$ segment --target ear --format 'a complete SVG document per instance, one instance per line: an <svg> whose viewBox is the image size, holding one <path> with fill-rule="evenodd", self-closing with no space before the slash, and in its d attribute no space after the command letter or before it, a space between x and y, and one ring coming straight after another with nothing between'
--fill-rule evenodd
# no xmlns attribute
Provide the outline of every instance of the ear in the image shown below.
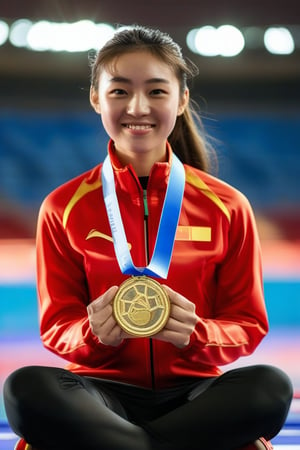
<svg viewBox="0 0 300 450"><path fill-rule="evenodd" d="M92 85L90 88L90 103L92 107L93 107L96 112L96 113L101 114L101 112L99 100L99 96L97 91Z"/></svg>
<svg viewBox="0 0 300 450"><path fill-rule="evenodd" d="M183 95L182 96L179 103L177 115L179 116L183 114L188 104L189 100L189 90L190 89L186 88Z"/></svg>

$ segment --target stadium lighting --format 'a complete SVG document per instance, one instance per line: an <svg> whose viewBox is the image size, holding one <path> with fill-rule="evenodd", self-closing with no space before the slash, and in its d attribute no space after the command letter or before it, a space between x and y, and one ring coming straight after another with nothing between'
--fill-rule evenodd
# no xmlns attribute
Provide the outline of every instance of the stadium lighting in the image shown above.
<svg viewBox="0 0 300 450"><path fill-rule="evenodd" d="M265 31L264 38L264 43L266 48L270 53L280 55L287 55L292 54L295 48L295 45L293 37L291 33L287 28L283 27L270 27Z"/></svg>
<svg viewBox="0 0 300 450"><path fill-rule="evenodd" d="M243 49L245 45L245 40L241 31L237 28L231 25L223 25L217 28L208 25L200 28L191 30L187 37L187 44L190 50L203 56L207 56L211 57L216 56L232 57L238 55Z"/></svg>
<svg viewBox="0 0 300 450"><path fill-rule="evenodd" d="M67 23L63 22L59 23L44 20L33 23L26 19L20 19L12 24L9 39L13 46L24 47L34 51L73 52L83 52L88 50L101 48L107 40L111 37L115 30L113 26L105 23L96 24L89 20L82 20L72 23Z"/></svg>
<svg viewBox="0 0 300 450"><path fill-rule="evenodd" d="M186 38L186 43L188 47L193 53L197 53L197 49L195 43L195 39L197 34L199 30L198 28L194 28L189 31Z"/></svg>
<svg viewBox="0 0 300 450"><path fill-rule="evenodd" d="M10 28L9 40L13 46L18 47L26 47L27 43L27 35L29 30L32 25L32 21L25 19L19 19L12 24Z"/></svg>
<svg viewBox="0 0 300 450"><path fill-rule="evenodd" d="M7 23L1 20L0 21L0 45L3 45L6 41L8 37L9 33L9 27Z"/></svg>
<svg viewBox="0 0 300 450"><path fill-rule="evenodd" d="M0 19L0 47L8 41L13 46L39 52L82 52L100 49L114 33L130 26L126 26L116 29L109 23L95 23L90 20L80 20L74 23L58 22L53 22L45 20L34 22L25 18L21 18L12 23ZM208 25L192 29L188 33L186 37L187 47L194 53L207 57L234 57L240 54L245 48L249 50L264 49L275 55L289 55L300 48L300 25L280 26L274 26L267 28L255 26L250 26L239 29L233 25L225 24L218 27Z"/></svg>
<svg viewBox="0 0 300 450"><path fill-rule="evenodd" d="M203 56L216 56L219 54L217 38L217 29L210 25L199 28L195 35L194 45L197 53Z"/></svg>
<svg viewBox="0 0 300 450"><path fill-rule="evenodd" d="M237 28L231 25L222 25L217 30L217 36L219 48L219 55L226 57L230 57L237 56L243 49L245 45L245 40L243 35L241 31Z"/></svg>

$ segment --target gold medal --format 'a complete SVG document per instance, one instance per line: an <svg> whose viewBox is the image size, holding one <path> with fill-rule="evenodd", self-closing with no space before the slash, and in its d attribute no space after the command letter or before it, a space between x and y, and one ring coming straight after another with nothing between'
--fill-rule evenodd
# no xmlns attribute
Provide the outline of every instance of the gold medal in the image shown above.
<svg viewBox="0 0 300 450"><path fill-rule="evenodd" d="M135 276L128 279L120 285L113 302L113 312L116 320L123 330L132 335L140 337L148 337L157 333L164 327L169 317L170 311L170 303L168 295L162 286L156 281L145 276Z"/></svg>

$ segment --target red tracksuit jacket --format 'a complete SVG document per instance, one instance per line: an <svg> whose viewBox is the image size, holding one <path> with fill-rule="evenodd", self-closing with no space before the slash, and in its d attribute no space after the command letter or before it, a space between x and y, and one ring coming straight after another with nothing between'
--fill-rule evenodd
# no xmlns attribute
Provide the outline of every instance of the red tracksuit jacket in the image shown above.
<svg viewBox="0 0 300 450"><path fill-rule="evenodd" d="M147 338L133 338L123 341L118 347L104 346L90 330L86 306L113 285L118 285L127 277L121 273L115 254L102 191L101 164L57 188L44 200L39 213L37 236L37 282L39 299L41 336L44 346L69 362L67 368L76 373L120 381L147 387L165 388L190 378L215 376L221 373L220 366L230 363L238 358L252 353L269 329L263 295L260 247L252 210L245 196L229 185L210 175L187 165L184 166L186 178L184 195L168 277L162 282L195 303L199 321L187 347L179 349L169 343ZM125 230L133 261L136 266L146 266L145 243L147 239L151 255L153 250L170 169L172 150L168 145L169 162L154 164L150 175L147 190L148 216L148 237L144 232L144 211L143 190L131 166L121 167L109 143L109 151L116 179L116 189Z"/></svg>

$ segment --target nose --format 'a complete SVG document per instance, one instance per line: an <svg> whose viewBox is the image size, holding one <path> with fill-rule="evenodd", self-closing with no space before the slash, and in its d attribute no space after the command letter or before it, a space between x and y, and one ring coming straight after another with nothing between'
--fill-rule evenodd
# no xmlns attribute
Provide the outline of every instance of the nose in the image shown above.
<svg viewBox="0 0 300 450"><path fill-rule="evenodd" d="M149 102L146 96L142 93L137 93L133 95L132 96L128 103L127 109L127 113L131 115L137 116L141 116L149 114L150 111L150 107Z"/></svg>

